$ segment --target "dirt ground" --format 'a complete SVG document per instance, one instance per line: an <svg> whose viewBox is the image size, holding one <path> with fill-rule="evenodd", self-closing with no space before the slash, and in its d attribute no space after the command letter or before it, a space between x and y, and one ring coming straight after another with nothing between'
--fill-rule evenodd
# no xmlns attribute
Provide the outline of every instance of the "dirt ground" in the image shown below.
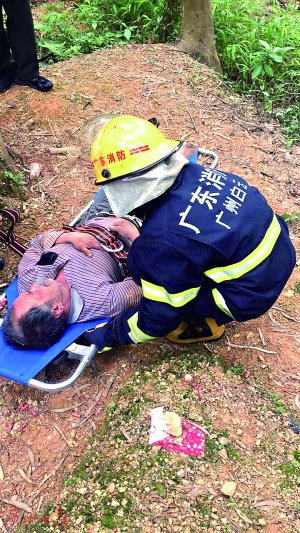
<svg viewBox="0 0 300 533"><path fill-rule="evenodd" d="M22 201L8 201L21 210L21 221L17 228L25 242L41 231L67 223L82 209L95 193L93 170L87 157L82 157L74 168L68 167L66 155L51 155L48 148L80 144L75 131L88 119L103 113L133 114L145 118L156 117L161 123L160 128L168 138L193 140L199 147L217 152L220 160L218 168L240 175L262 191L275 211L280 214L300 212L300 146L285 149L284 141L277 124L257 110L250 99L241 98L230 92L212 72L172 46L159 45L151 46L132 45L121 48L114 48L52 65L41 73L53 80L54 88L49 94L41 94L28 88L14 87L0 97L1 136L20 160L19 165L26 175L26 198ZM101 380L88 368L79 379L76 386L58 394L46 394L0 378L0 491L2 502L0 506L0 530L12 532L25 516L22 510L8 501L28 502L35 511L41 510L58 496L67 473L72 471L85 447L89 436L100 428L109 404L126 379L137 371L142 362L155 360L169 343L163 339L150 345L116 349L104 358L98 355L95 360ZM228 328L228 333L213 349L213 353L224 357L232 365L240 365L266 389L279 395L297 419L295 400L300 387L300 294L294 291L295 284L300 282L299 262L300 230L299 221L290 223L290 231L298 256L298 265L273 309L258 320ZM1 290L16 276L18 259L1 245L0 254L5 258L6 267L1 273ZM42 169L40 179L30 181L28 169L31 162L40 162ZM283 528L270 522L261 529L265 533L276 533ZM101 408L96 416L89 417L101 395ZM22 401L30 405L25 411L17 410ZM211 161L207 158L200 161L208 165ZM8 432L10 423L14 427Z"/></svg>

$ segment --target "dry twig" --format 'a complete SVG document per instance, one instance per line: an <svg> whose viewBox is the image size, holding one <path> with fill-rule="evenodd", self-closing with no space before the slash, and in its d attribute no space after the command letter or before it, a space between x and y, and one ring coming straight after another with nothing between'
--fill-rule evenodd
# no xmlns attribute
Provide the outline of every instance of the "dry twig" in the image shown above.
<svg viewBox="0 0 300 533"><path fill-rule="evenodd" d="M231 343L227 335L226 337L226 344L230 347L244 349L252 349L260 351L266 353L272 354L276 354L277 353L273 351L265 350L265 349L249 345L240 345Z"/></svg>

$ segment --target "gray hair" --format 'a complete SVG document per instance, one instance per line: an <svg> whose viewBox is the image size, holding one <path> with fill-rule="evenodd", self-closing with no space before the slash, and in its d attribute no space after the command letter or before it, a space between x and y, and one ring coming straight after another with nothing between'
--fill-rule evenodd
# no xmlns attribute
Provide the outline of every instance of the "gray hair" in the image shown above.
<svg viewBox="0 0 300 533"><path fill-rule="evenodd" d="M17 323L13 323L14 316L13 309L9 312L2 325L4 338L7 343L23 349L47 349L60 339L67 325L68 314L62 313L60 317L55 318L51 312L52 304L56 301L54 300L37 307L31 308L27 313L23 314Z"/></svg>

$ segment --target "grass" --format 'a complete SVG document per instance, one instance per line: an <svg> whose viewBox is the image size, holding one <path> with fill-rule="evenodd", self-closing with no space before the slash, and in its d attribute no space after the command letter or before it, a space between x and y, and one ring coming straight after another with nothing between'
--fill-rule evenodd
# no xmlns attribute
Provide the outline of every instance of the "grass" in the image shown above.
<svg viewBox="0 0 300 533"><path fill-rule="evenodd" d="M283 9L277 0L213 0L212 5L217 51L223 67L224 77L232 90L243 95L254 97L262 104L264 111L279 120L288 146L300 140L300 12L295 1L290 1ZM112 45L123 45L130 42L139 43L173 42L180 32L181 24L181 12L180 3L169 0L103 0L100 8L98 0L83 0L66 8L62 1L45 5L36 28L39 36L38 42L45 60L49 61L66 59Z"/></svg>
<svg viewBox="0 0 300 533"><path fill-rule="evenodd" d="M247 95L253 95L261 101L265 111L278 119L286 136L288 145L300 140L300 111L299 107L300 89L300 13L295 2L288 2L286 8L282 8L276 0L267 3L263 0L213 0L213 14L217 49L228 83L234 91Z"/></svg>
<svg viewBox="0 0 300 533"><path fill-rule="evenodd" d="M77 468L66 478L59 502L53 503L42 516L27 517L25 524L18 528L18 533L41 533L45 531L77 531L81 533L88 531L91 524L97 525L100 531L144 532L153 531L154 523L160 526L160 531L169 531L168 517L181 515L180 522L189 526L185 531L206 531L211 527L221 527L220 532L230 531L238 512L252 520L252 531L260 531L261 510L252 506L259 496L263 500L263 490L269 491L271 482L276 483L281 491L281 499L294 494L300 483L300 452L295 449L291 460L291 438L287 439L285 450L274 454L274 447L286 417L286 411L281 396L271 392L263 394L250 387L240 374L224 370L221 374L215 370L220 367L216 358L212 365L211 354L200 354L198 349L190 348L180 355L171 353L151 365L146 365L133 375L108 407L106 419L98 435L91 438ZM168 409L179 412L182 405L186 405L186 416L190 421L195 419L209 431L205 444L205 455L201 458L171 452L162 448L148 445L149 425L148 414L150 409L159 405L165 405ZM250 420L255 416L258 423L258 431L265 432L261 443L241 448L240 435L248 433L248 420L242 432L237 432L236 419L242 397L242 416ZM220 497L218 479L224 467L230 479L248 480L248 484L232 498L228 499ZM192 372L195 382L201 383L201 399L194 388L181 379L188 371ZM231 404L225 404L221 390L229 387L233 396ZM224 422L234 404L232 425ZM119 430L123 424L126 428L130 441ZM259 494L251 482L252 476L258 482ZM156 388L158 383L166 385L158 393ZM160 401L156 394L163 395L166 399ZM226 450L227 458L224 464L224 456L221 451ZM269 408L267 413L262 409L266 404Z"/></svg>

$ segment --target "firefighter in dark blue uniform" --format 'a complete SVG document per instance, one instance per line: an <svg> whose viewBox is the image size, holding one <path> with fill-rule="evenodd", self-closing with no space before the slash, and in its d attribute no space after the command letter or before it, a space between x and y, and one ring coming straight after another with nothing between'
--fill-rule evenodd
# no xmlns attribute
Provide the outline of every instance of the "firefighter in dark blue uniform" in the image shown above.
<svg viewBox="0 0 300 533"><path fill-rule="evenodd" d="M216 341L224 334L224 324L234 321L243 322L261 316L274 304L295 267L295 250L290 240L287 227L283 219L275 214L262 194L240 177L191 163L180 154L180 142L166 139L150 122L135 117L121 116L112 119L99 130L93 145L91 154L97 181L103 185L114 214L118 217L134 213L144 220L139 236L132 245L128 259L129 273L142 288L143 294L139 307L122 313L109 322L87 333L87 338L103 352L119 343L126 344L143 342L166 335L170 340L181 343Z"/></svg>

